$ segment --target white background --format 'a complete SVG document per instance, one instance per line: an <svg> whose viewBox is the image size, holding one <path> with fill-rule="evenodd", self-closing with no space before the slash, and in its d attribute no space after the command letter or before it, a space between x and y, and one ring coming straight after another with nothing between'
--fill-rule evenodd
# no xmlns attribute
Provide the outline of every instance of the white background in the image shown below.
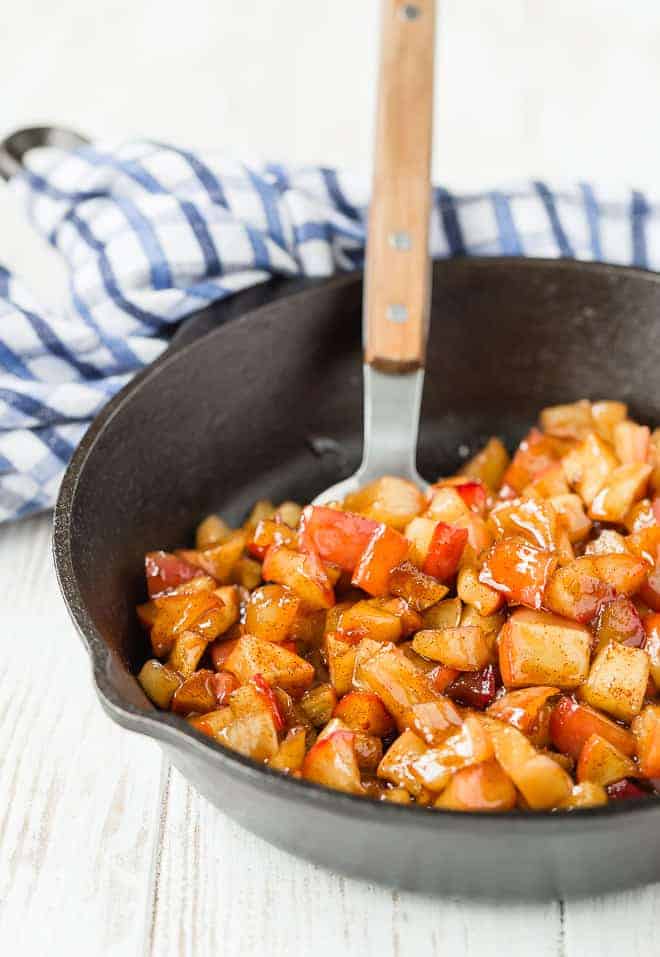
<svg viewBox="0 0 660 957"><path fill-rule="evenodd" d="M379 0L95 0L32 0L14 5L0 37L0 132L39 122L68 125L95 137L147 136L295 162L321 162L368 172L370 166ZM469 189L530 176L630 184L658 193L660 175L660 3L656 0L439 0L434 175L452 188ZM6 197L0 191L0 262L19 269L39 288L57 282L58 271L33 238Z"/></svg>
<svg viewBox="0 0 660 957"><path fill-rule="evenodd" d="M498 907L396 894L339 878L273 850L227 821L166 767L155 744L120 730L103 715L94 697L86 660L62 605L49 561L49 519L37 518L0 532L0 940L22 954L83 954L87 957L272 955L423 957L430 954L560 957L646 957L656 949L660 886L601 899L523 907ZM60 123L99 137L147 136L218 147L295 162L322 162L367 171L370 163L378 0L123 0L31 0L11 4L11 11L0 31L0 133L31 123ZM435 175L452 188L472 188L532 175L632 183L657 193L660 170L660 1L639 0L440 0ZM0 189L0 262L19 269L34 286L54 295L61 279L57 263L31 234L7 193Z"/></svg>

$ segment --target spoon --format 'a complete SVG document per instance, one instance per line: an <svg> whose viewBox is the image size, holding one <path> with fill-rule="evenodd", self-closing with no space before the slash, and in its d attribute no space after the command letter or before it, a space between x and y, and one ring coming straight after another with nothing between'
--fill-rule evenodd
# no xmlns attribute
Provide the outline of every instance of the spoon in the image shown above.
<svg viewBox="0 0 660 957"><path fill-rule="evenodd" d="M428 251L431 196L430 177L433 101L435 0L417 0L412 4L401 0L384 0L373 185L369 219L363 306L364 392L363 421L363 460L356 473L317 495L314 505L340 499L384 474L407 478L426 492L428 485L415 468L429 314L431 269Z"/></svg>

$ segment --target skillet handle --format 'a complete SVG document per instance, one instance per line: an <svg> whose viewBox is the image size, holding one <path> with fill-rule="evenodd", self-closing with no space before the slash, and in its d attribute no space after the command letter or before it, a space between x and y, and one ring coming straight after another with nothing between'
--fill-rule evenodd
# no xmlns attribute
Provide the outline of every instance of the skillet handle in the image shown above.
<svg viewBox="0 0 660 957"><path fill-rule="evenodd" d="M434 64L435 0L383 0L382 40L375 150L375 164L367 246L363 333L366 362L385 372L400 374L424 367L428 328L431 270L428 250L431 197L430 174L432 139Z"/></svg>
<svg viewBox="0 0 660 957"><path fill-rule="evenodd" d="M0 175L7 181L24 168L24 156L32 149L41 147L52 146L66 150L72 150L80 146L88 144L90 140L80 134L69 129L51 126L44 127L33 127L20 129L3 138L0 142Z"/></svg>

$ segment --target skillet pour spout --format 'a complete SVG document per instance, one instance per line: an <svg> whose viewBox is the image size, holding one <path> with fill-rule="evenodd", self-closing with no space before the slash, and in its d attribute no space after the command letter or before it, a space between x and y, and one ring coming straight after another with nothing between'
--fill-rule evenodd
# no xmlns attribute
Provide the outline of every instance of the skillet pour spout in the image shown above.
<svg viewBox="0 0 660 957"><path fill-rule="evenodd" d="M346 795L279 774L208 741L177 717L154 710L134 677L149 651L133 610L144 597L143 556L151 548L174 548L189 541L199 518L215 510L238 524L256 498L311 500L322 489L357 468L361 455L361 275L349 274L326 281L267 284L190 318L166 354L132 381L98 416L70 463L56 508L54 542L57 572L66 603L88 651L101 704L117 723L160 741L173 762L212 803L246 827L280 847L348 875L421 892L516 900L588 895L660 879L660 800L631 801L565 814L513 812L481 815L398 806ZM655 275L626 268L572 262L497 258L442 261L434 265L431 333L422 408L418 467L426 476L449 474L493 433L513 447L541 407L584 397L622 399L640 421L660 424L660 281Z"/></svg>

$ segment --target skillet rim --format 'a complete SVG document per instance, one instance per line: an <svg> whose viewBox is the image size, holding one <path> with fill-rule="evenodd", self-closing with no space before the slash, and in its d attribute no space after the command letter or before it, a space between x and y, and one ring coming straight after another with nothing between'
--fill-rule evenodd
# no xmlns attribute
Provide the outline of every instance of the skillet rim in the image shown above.
<svg viewBox="0 0 660 957"><path fill-rule="evenodd" d="M288 776L226 748L194 729L182 718L156 709L144 711L124 701L114 688L106 672L112 658L111 652L87 611L78 585L73 562L71 515L79 480L96 443L109 423L144 385L208 337L221 335L226 322L222 322L200 336L185 336L185 329L197 319L223 306L222 301L188 316L182 323L162 355L131 379L104 407L94 419L73 455L64 475L54 512L53 533L53 556L58 583L68 611L89 655L96 693L105 712L119 725L178 749L191 751L196 758L218 761L222 772L239 774L246 784L260 786L294 802L321 804L326 811L364 819L375 815L405 815L411 826L431 826L438 832L439 818L470 830L479 822L493 820L510 823L514 828L541 834L554 829L557 821L564 828L582 829L582 824L598 826L598 822L613 815L628 815L644 810L650 813L660 808L660 797L610 802L604 806L576 809L570 812L516 810L504 812L453 811L412 805L408 806L343 793L309 781ZM586 272L635 278L660 285L660 275L649 270L606 263L557 258L553 259L512 256L481 256L438 260L434 262L451 268L490 267L542 268L552 271ZM354 283L361 273L353 271L312 283L291 279L292 293L270 297L268 282L233 296L226 302L233 304L231 324L256 322L263 310L318 289L337 288ZM242 313L236 308L242 297L259 289L264 301Z"/></svg>

